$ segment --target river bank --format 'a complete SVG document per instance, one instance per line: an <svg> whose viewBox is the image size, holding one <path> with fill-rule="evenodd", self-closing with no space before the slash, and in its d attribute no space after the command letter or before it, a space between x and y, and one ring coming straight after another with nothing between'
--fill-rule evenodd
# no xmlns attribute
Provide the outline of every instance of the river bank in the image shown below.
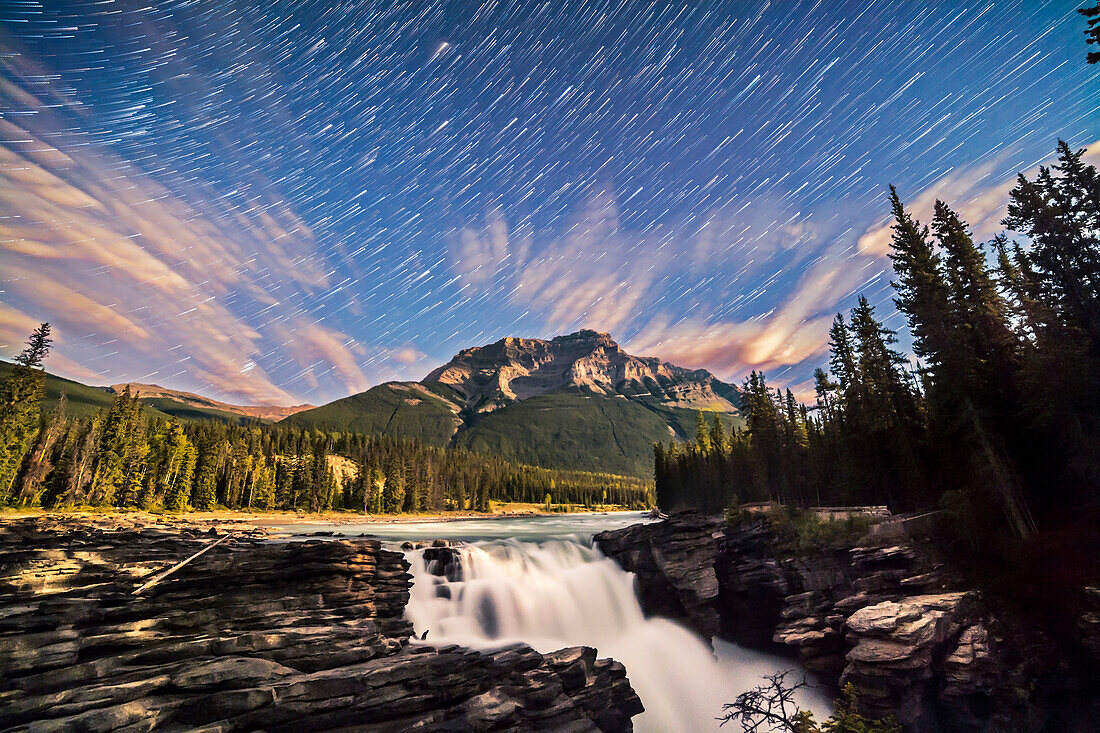
<svg viewBox="0 0 1100 733"><path fill-rule="evenodd" d="M6 509L0 512L0 523L27 519L73 517L95 522L116 520L162 523L208 524L241 523L261 527L326 524L333 525L364 524L398 524L448 522L472 519L490 520L545 516L558 516L576 514L596 514L628 510L623 507L612 506L565 511L545 511L540 504L498 503L488 512L469 511L465 510L437 513L395 514L359 514L342 511L315 512L218 510L206 512L155 512L136 510L85 508L58 511L37 508L21 509Z"/></svg>

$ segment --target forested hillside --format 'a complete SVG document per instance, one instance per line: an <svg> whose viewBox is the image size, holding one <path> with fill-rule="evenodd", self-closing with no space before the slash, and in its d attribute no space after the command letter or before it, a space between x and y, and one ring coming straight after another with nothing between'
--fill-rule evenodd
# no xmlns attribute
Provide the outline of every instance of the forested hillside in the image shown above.
<svg viewBox="0 0 1100 733"><path fill-rule="evenodd" d="M43 372L44 389L41 408L47 412L54 410L63 394L66 400L65 409L67 414L79 417L89 417L101 410L109 408L115 397L104 388L90 386L51 374ZM0 381L9 379L16 367L10 362L0 360ZM146 409L162 417L168 416L150 407Z"/></svg>
<svg viewBox="0 0 1100 733"><path fill-rule="evenodd" d="M431 446L442 447L448 445L461 422L457 416L459 409L457 397L452 390L441 385L424 385L414 382L393 382L376 386L366 391L284 418L282 424L331 431L386 435L395 439L415 440Z"/></svg>
<svg viewBox="0 0 1100 733"><path fill-rule="evenodd" d="M45 372L44 377L45 388L42 407L47 412L53 409L64 394L66 415L79 417L89 417L101 410L109 408L113 402L116 391L112 388L90 386ZM215 408L188 404L178 400L165 397L142 397L140 399L147 415L166 419L172 417L184 420L212 420L234 424L254 422L255 418ZM15 367L12 363L0 360L0 380L8 379Z"/></svg>
<svg viewBox="0 0 1100 733"><path fill-rule="evenodd" d="M503 409L477 416L470 426L455 436L456 445L484 455L497 455L513 460L548 467L612 472L641 477L652 476L651 445L658 440L678 439L684 434L670 426L694 420L695 412L673 408L655 409L625 399L580 392L560 392L516 402ZM723 414L721 419L727 425L731 424L731 416Z"/></svg>

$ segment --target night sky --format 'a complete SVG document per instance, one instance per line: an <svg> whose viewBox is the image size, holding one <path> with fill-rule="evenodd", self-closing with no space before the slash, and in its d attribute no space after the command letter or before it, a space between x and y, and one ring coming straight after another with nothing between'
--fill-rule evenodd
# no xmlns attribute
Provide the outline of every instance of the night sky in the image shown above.
<svg viewBox="0 0 1100 733"><path fill-rule="evenodd" d="M1059 136L1100 160L1100 70L1085 64L1084 20L1066 0L735 2L481 2L230 2L226 0L41 2L0 0L0 351L10 358L37 321L53 322L59 339L49 369L91 383L142 381L253 403L324 402L392 378L419 378L460 349L510 336L548 337L586 327L609 332L629 350L739 380L753 367L801 391L824 355L830 318L865 292L894 329L904 325L890 303L886 188L892 182L925 219L938 196L964 211L981 240L995 234L1014 175L1050 159Z"/></svg>

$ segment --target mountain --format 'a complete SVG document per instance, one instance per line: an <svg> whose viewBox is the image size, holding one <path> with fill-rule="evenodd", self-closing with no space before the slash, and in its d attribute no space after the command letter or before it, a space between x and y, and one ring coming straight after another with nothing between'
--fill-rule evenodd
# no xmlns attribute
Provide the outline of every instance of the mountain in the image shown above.
<svg viewBox="0 0 1100 733"><path fill-rule="evenodd" d="M533 397L565 390L581 390L605 396L621 395L630 399L670 407L729 412L735 411L739 400L736 388L721 382L706 370L689 370L669 364L653 357L638 357L627 354L607 333L584 330L550 340L506 338L491 345L466 349L427 376L423 382L446 384L463 397L467 411L488 412Z"/></svg>
<svg viewBox="0 0 1100 733"><path fill-rule="evenodd" d="M90 386L45 372L46 393L43 402L44 412L52 411L63 393L66 399L66 413L78 417L91 417L101 410L110 408L117 394L129 386L132 393L139 395L149 416L165 419L176 418L182 420L213 420L229 423L240 423L255 419L274 421L298 411L313 408L312 404L292 407L241 406L219 402L196 394L169 389L158 386L134 383L113 385L109 387ZM0 381L11 373L13 366L10 362L0 361Z"/></svg>
<svg viewBox="0 0 1100 733"><path fill-rule="evenodd" d="M227 419L235 420L244 417L264 420L277 421L301 411L312 409L315 405L305 404L290 406L270 406L236 405L222 402L193 393L165 388L158 385L135 383L125 383L109 386L108 391L112 393L120 393L127 387L144 402L153 406L167 413L184 417Z"/></svg>
<svg viewBox="0 0 1100 733"><path fill-rule="evenodd" d="M287 418L287 423L338 431L380 433L439 446L450 445L544 467L609 472L648 477L652 475L652 442L694 436L698 410L720 413L728 429L738 422L739 391L704 370L688 370L654 358L628 355L607 333L585 330L548 340L508 337L490 345L466 349L418 382L392 382Z"/></svg>

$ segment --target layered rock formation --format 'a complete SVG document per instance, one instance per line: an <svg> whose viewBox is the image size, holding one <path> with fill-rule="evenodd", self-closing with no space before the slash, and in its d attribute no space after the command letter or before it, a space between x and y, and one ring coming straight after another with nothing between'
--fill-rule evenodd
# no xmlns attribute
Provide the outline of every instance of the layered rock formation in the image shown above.
<svg viewBox="0 0 1100 733"><path fill-rule="evenodd" d="M0 730L69 731L212 730L514 730L629 731L631 716L642 710L620 663L597 659L593 649L575 647L544 656L523 645L490 652L409 644L411 624L402 616L411 583L404 557L371 540L271 543L258 532L217 525L204 532L192 527L66 520L59 528L28 520L5 523L0 537ZM189 555L229 529L239 533L137 596L132 592L154 573Z"/></svg>
<svg viewBox="0 0 1100 733"><path fill-rule="evenodd" d="M493 410L515 401L567 389L582 389L609 396L644 397L666 406L734 412L739 401L736 388L722 382L705 370L688 370L651 357L638 357L627 354L607 333L584 330L548 340L508 337L490 345L462 350L449 362L430 373L423 382L437 382L451 387L462 396L468 409L477 412Z"/></svg>
<svg viewBox="0 0 1100 733"><path fill-rule="evenodd" d="M859 546L841 545L802 553L786 548L764 520L746 521L734 527L688 512L661 523L597 534L597 546L627 569L637 573L639 594L648 613L677 618L707 637L717 629L723 637L751 647L786 650L835 685L850 682L858 689L861 710L872 717L895 715L909 731L1088 731L1096 718L1098 690L1089 683L1097 659L1071 662L1060 648L1034 628L1020 629L1011 614L993 613L980 594L951 575L918 542L898 541ZM1085 613L1079 623L1083 646L1095 641L1098 613Z"/></svg>
<svg viewBox="0 0 1100 733"><path fill-rule="evenodd" d="M622 529L605 531L596 536L596 544L604 554L616 560L623 568L637 576L636 590L640 604L647 615L679 619L707 639L718 633L720 621L716 603L719 587L715 570L718 546L716 538L725 524L721 520L697 514L678 515L676 520L630 526Z"/></svg>

